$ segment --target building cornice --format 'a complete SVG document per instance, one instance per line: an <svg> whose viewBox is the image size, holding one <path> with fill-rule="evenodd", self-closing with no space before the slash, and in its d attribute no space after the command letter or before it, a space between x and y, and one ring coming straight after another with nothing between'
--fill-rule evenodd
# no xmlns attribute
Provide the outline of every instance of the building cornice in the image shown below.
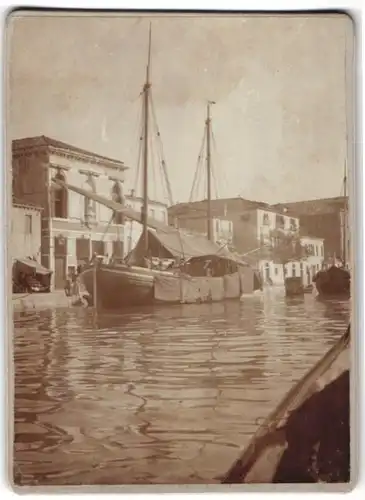
<svg viewBox="0 0 365 500"><path fill-rule="evenodd" d="M20 203L12 203L12 207L15 208L19 208L29 210L33 210L38 212L42 212L43 210L43 208L42 207L38 207L33 205L29 205Z"/></svg>
<svg viewBox="0 0 365 500"><path fill-rule="evenodd" d="M128 169L123 163L114 162L110 160L99 158L90 154L90 155L72 151L68 151L64 149L53 147L55 146L48 146L49 152L63 158L74 160L87 164L93 164L98 166L102 166L107 168L119 171L124 171Z"/></svg>

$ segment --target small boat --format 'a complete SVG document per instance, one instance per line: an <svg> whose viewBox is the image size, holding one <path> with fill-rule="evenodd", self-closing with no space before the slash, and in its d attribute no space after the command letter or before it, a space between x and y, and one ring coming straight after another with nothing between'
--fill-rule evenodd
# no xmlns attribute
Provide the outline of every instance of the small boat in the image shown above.
<svg viewBox="0 0 365 500"><path fill-rule="evenodd" d="M351 277L350 272L345 268L332 265L326 270L317 272L313 279L319 297L324 298L350 298Z"/></svg>
<svg viewBox="0 0 365 500"><path fill-rule="evenodd" d="M309 372L292 388L284 399L258 430L246 449L221 480L222 483L236 484L243 483L303 483L330 482L345 483L350 481L350 423L349 419L350 403L349 389L350 347L350 326L341 338Z"/></svg>
<svg viewBox="0 0 365 500"><path fill-rule="evenodd" d="M348 224L348 213L347 188L347 160L346 157L344 162L343 185L343 190L344 202L342 222L342 243L341 268L337 264L337 260L336 255L334 255L332 264L327 270L319 271L313 280L319 297L322 298L349 298L351 294L351 283L350 285L351 278L350 271L346 269L348 261L349 253ZM347 146L349 142L347 139Z"/></svg>

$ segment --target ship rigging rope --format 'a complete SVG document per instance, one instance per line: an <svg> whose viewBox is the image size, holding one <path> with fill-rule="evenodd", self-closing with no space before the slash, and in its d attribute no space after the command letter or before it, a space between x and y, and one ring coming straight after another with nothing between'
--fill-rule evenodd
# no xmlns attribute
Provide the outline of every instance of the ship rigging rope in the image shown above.
<svg viewBox="0 0 365 500"><path fill-rule="evenodd" d="M163 177L165 181L167 190L168 198L170 205L174 205L171 186L170 181L168 175L166 164L164 153L163 145L160 132L158 127L156 115L154 103L152 95L152 92L150 92L150 100L152 116L152 120L155 128L155 134L156 134L159 146L161 158L161 162L160 164L162 168L163 173Z"/></svg>
<svg viewBox="0 0 365 500"><path fill-rule="evenodd" d="M218 186L216 177L213 163L211 163L211 174L213 181L214 188L215 192L215 197L218 198L219 198L218 190Z"/></svg>
<svg viewBox="0 0 365 500"><path fill-rule="evenodd" d="M194 176L190 194L189 199L190 203L194 201L194 197L196 193L198 186L199 178L199 174L202 167L202 160L206 139L206 128L204 128L204 132L201 144L201 146L197 160Z"/></svg>
<svg viewBox="0 0 365 500"><path fill-rule="evenodd" d="M133 187L134 193L137 194L137 189L140 175L140 171L142 154L143 129L143 105L140 109L140 113L138 133L138 148L137 165L135 177ZM131 251L133 226L134 222L131 218L129 228L128 254ZM139 96L140 99L143 99L143 91Z"/></svg>
<svg viewBox="0 0 365 500"><path fill-rule="evenodd" d="M150 90L150 102L152 118L152 124L154 127L154 131L156 135L159 147L160 159L160 167L162 171L162 177L165 182L165 186L167 190L168 200L171 207L174 204L173 199L171 186L168 174L167 169L164 153L163 145L158 125L152 93ZM182 237L178 226L177 232L180 245L181 253L184 260L185 260L185 255Z"/></svg>
<svg viewBox="0 0 365 500"><path fill-rule="evenodd" d="M205 169L205 164L203 158L204 149L206 145L207 137L207 129L205 126L203 138L196 166L193 182L189 198L190 203L197 199L199 195L199 190L201 183L201 179L204 178L203 192L205 193L207 189L207 181ZM219 196L218 180L215 174L215 164L211 159L211 176L213 180L213 186L215 197L218 198ZM213 131L211 129L211 134L213 146L216 152L216 147L214 135Z"/></svg>
<svg viewBox="0 0 365 500"><path fill-rule="evenodd" d="M212 142L215 154L215 158L217 158L218 164L218 169L219 173L222 173L222 189L220 194L221 194L223 190L224 194L227 190L227 185L228 185L225 171L222 167L220 160L220 156L218 150L215 137L214 131L212 129ZM217 198L218 196L218 191L217 193Z"/></svg>
<svg viewBox="0 0 365 500"><path fill-rule="evenodd" d="M107 233L111 224L113 221L114 217L114 213L113 213L106 227L102 236L102 240L100 241L104 241L105 236Z"/></svg>

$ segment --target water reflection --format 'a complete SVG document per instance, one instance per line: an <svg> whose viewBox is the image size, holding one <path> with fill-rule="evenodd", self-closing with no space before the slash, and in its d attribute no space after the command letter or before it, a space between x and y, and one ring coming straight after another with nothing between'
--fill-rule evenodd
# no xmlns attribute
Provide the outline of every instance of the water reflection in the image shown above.
<svg viewBox="0 0 365 500"><path fill-rule="evenodd" d="M302 300L288 300L279 292L271 292L246 298L241 303L235 302L128 311L122 315L105 315L98 318L96 323L91 311L83 309L43 312L38 322L27 328L18 328L15 333L15 443L16 481L20 484L93 484L210 482L230 466L259 424L285 393L343 332L349 316L348 303L320 303L309 295Z"/></svg>

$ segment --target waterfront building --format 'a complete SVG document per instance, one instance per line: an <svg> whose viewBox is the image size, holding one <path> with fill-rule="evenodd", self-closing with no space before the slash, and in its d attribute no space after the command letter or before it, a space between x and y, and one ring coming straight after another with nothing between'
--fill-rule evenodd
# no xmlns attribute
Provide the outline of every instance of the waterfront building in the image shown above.
<svg viewBox="0 0 365 500"><path fill-rule="evenodd" d="M239 216L243 211L267 205L265 203L248 200L240 197L234 198L211 199L212 231L213 240L220 245L227 245L234 246L237 250L241 250L237 244L235 233L235 222ZM168 208L169 224L193 233L202 234L207 234L207 214L208 204L207 200L202 200L197 202L181 203L177 204Z"/></svg>
<svg viewBox="0 0 365 500"><path fill-rule="evenodd" d="M9 249L9 253L13 260L31 258L41 262L41 228L42 210L41 208L30 204L26 205L13 201L11 213L10 242Z"/></svg>
<svg viewBox="0 0 365 500"><path fill-rule="evenodd" d="M324 239L324 252L325 260L329 262L334 256L348 261L350 254L350 232L348 212L348 197L341 196L339 197L327 198L288 203L282 203L271 206L274 209L280 210L299 218L301 228L309 234Z"/></svg>
<svg viewBox="0 0 365 500"><path fill-rule="evenodd" d="M211 208L214 239L219 240L221 226L225 231L224 238L242 257L259 270L264 282L276 285L283 285L285 277L301 277L305 286L310 284L315 273L322 269L326 257L325 244L331 251L335 241L339 252L341 245L337 235L328 241L325 236L333 234L328 229L324 230L322 223L313 228L314 222L308 224L306 216L302 225L302 216L285 205L270 205L266 203L238 198L211 200ZM207 201L203 200L199 202L181 203L168 208L169 223L194 233L207 234ZM296 235L303 249L304 257L296 261L291 260L284 265L272 259L272 249L275 243L273 235L277 230L285 235ZM321 208L325 215L324 220L330 216L333 223L334 216L333 210L329 202L322 205L328 209ZM317 213L312 220L321 220ZM341 225L337 223L337 230L341 230Z"/></svg>
<svg viewBox="0 0 365 500"><path fill-rule="evenodd" d="M63 287L67 273L74 269L81 263L89 260L94 253L107 256L124 255L124 221L122 215L114 213L108 208L52 182L54 177L78 187L88 190L124 203L123 189L124 175L127 168L122 161L108 158L44 136L14 140L12 146L13 196L24 205L34 204L42 208L41 229L41 250L40 261L42 265L52 271L51 289L59 289Z"/></svg>
<svg viewBox="0 0 365 500"><path fill-rule="evenodd" d="M315 273L322 268L324 257L323 238L309 236L302 233L299 217L294 216L284 211L282 212L268 206L249 210L235 216L233 222L234 231L233 244L239 253L257 267L265 283L269 283L273 285L283 285L285 278L294 277L301 277L305 286L310 284ZM292 235L297 238L299 243L303 248L303 257L297 260L291 260L283 264L273 258L273 249L278 242L276 234L287 236Z"/></svg>

